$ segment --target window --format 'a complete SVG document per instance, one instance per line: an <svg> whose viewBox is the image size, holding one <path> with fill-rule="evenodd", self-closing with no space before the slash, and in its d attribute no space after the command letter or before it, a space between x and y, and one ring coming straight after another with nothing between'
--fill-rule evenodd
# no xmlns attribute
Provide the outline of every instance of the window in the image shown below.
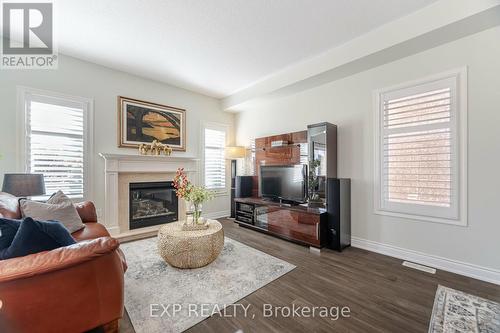
<svg viewBox="0 0 500 333"><path fill-rule="evenodd" d="M28 89L21 89L20 93L22 97L24 134L22 140L25 152L23 164L26 172L33 173L40 173L44 175L47 196L57 191L61 190L71 198L83 198L88 196L88 172L89 158L88 149L89 143L87 139L90 102L84 99L62 96L62 95Z"/></svg>
<svg viewBox="0 0 500 333"><path fill-rule="evenodd" d="M466 149L466 98L465 70L440 75L440 76L413 84L384 90L377 93L377 135L375 189L375 206L378 213L431 221L466 225L465 211L466 187L465 173Z"/></svg>
<svg viewBox="0 0 500 333"><path fill-rule="evenodd" d="M204 180L206 188L214 190L226 190L226 164L225 157L226 135L226 128L222 126L213 125L209 125L204 128Z"/></svg>

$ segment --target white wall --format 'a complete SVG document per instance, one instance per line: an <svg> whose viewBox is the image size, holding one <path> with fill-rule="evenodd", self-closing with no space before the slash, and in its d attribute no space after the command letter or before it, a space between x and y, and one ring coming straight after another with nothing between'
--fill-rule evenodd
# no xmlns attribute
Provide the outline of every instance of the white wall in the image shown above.
<svg viewBox="0 0 500 333"><path fill-rule="evenodd" d="M17 162L18 150L16 141L18 137L16 121L16 86L20 85L94 99L94 132L93 163L93 200L101 212L104 206L104 164L98 153L138 154L136 149L117 148L117 96L119 95L187 109L187 149L186 153L174 152L176 156L202 156L200 149L202 123L206 121L226 124L230 127L229 140L234 137L233 129L234 115L221 111L220 102L216 99L158 82L142 78L73 58L60 55L58 70L0 70L0 155L0 178L6 172L23 172ZM216 214L229 211L229 200L227 194L205 205L206 213Z"/></svg>
<svg viewBox="0 0 500 333"><path fill-rule="evenodd" d="M247 144L251 138L305 129L306 125L326 121L339 125L338 142L338 158L339 176L352 178L352 235L360 238L498 270L500 266L500 134L500 28L496 27L451 43L333 82L289 96L264 101L247 109L236 117L236 138L238 144ZM374 155L374 127L373 90L428 76L465 65L468 66L469 128L468 163L468 227L463 227L375 215L373 211Z"/></svg>

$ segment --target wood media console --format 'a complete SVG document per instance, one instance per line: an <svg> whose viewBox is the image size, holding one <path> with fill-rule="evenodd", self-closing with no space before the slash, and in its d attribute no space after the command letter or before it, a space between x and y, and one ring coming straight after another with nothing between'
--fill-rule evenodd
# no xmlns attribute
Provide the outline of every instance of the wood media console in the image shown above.
<svg viewBox="0 0 500 333"><path fill-rule="evenodd" d="M253 229L305 245L317 248L325 247L327 240L327 231L328 225L326 209L320 208L312 208L300 205L293 206L280 204L281 203L255 198L235 198L236 212L236 222L241 226Z"/></svg>
<svg viewBox="0 0 500 333"><path fill-rule="evenodd" d="M234 205L236 221L240 226L246 227L315 248L327 247L334 250L341 251L351 244L350 225L350 179L337 178L337 126L329 123L320 123L307 126L307 130L264 137L255 139L255 168L251 197L234 199ZM303 205L287 205L261 198L266 197L288 199L272 192L273 185L265 187L267 193L263 193L259 183L263 168L270 166L298 166L306 164L309 177L305 177L306 197L311 199L310 195L314 195L315 200ZM312 184L308 184L311 173L317 176ZM312 171L310 165L315 165ZM306 198L297 201L303 202Z"/></svg>

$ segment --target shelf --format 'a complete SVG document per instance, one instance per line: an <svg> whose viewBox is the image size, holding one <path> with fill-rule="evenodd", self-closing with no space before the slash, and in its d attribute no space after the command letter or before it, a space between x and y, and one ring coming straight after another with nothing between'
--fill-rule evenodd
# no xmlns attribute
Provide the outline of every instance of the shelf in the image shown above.
<svg viewBox="0 0 500 333"><path fill-rule="evenodd" d="M244 215L250 215L248 216L253 217L253 212L250 212L237 210L237 213Z"/></svg>
<svg viewBox="0 0 500 333"><path fill-rule="evenodd" d="M249 218L245 216L240 216L236 215L236 222L241 223L239 222L243 223L253 225L253 222L254 223L252 218Z"/></svg>
<svg viewBox="0 0 500 333"><path fill-rule="evenodd" d="M272 206L277 207L288 210L302 212L308 214L319 215L326 214L326 209L321 207L309 207L306 205L291 205L281 204L278 202L271 201L260 198L250 197L245 198L235 198L235 202L245 204L251 205L259 207L260 206Z"/></svg>
<svg viewBox="0 0 500 333"><path fill-rule="evenodd" d="M262 151L278 149L289 148L296 147L300 148L300 144L289 144L287 145L277 146L271 147L271 146L255 149L258 150L262 150Z"/></svg>

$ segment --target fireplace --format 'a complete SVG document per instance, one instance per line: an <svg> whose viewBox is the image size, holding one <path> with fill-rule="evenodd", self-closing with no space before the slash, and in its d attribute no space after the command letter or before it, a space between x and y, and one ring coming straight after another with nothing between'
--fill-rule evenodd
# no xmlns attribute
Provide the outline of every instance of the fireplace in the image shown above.
<svg viewBox="0 0 500 333"><path fill-rule="evenodd" d="M172 182L143 182L139 183L129 183L129 229L135 229L178 221L178 200Z"/></svg>

